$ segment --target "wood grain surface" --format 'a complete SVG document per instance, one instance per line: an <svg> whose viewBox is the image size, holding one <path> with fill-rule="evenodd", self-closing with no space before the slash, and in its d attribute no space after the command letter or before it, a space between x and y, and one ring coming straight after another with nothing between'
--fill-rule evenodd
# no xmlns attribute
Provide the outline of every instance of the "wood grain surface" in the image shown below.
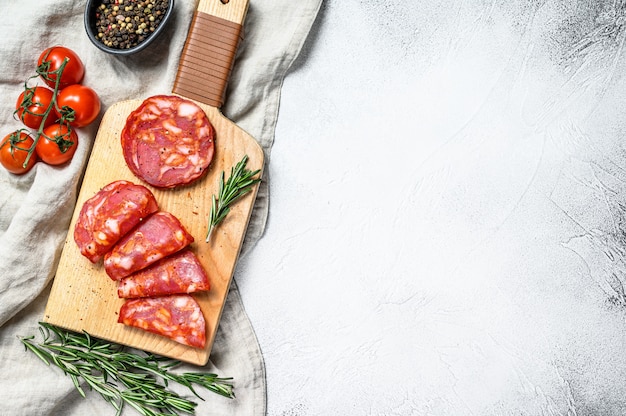
<svg viewBox="0 0 626 416"><path fill-rule="evenodd" d="M249 4L249 0L229 0L225 3L222 3L222 0L200 0L197 7L197 10L235 23L241 24L246 16Z"/></svg>
<svg viewBox="0 0 626 416"><path fill-rule="evenodd" d="M201 104L216 130L216 152L206 175L194 184L173 189L159 189L143 183L127 167L123 157L120 142L120 134L128 114L141 104L141 99L116 103L104 115L86 171L45 312L44 321L75 331L85 331L94 336L203 366L208 359L255 199L258 186L234 205L224 222L215 230L210 243L206 243L205 239L212 194L217 194L219 175L224 170L229 177L231 167L245 155L249 155L248 168L254 170L263 168L263 151L254 139L212 107ZM107 276L101 262L95 265L82 256L73 239L73 232L78 214L84 202L106 184L121 179L144 185L154 193L161 210L170 212L178 217L195 239L191 246L209 275L211 290L206 293L194 295L200 304L207 323L207 346L203 350L184 346L168 339L117 323L118 314L123 301L117 297L116 283Z"/></svg>
<svg viewBox="0 0 626 416"><path fill-rule="evenodd" d="M218 193L219 176L223 170L228 178L232 167L247 154L249 158L247 168L251 170L263 169L264 154L255 139L227 118L215 107L195 101L205 112L216 130L216 146L214 158L205 176L191 185L170 189L155 188L138 179L128 168L123 157L120 141L120 134L129 114L141 104L142 100L129 100L112 105L103 116L87 167L44 315L44 321L74 331L85 331L93 336L198 365L205 365L208 360L252 210L258 187L233 205L229 214L214 232L210 243L205 242L212 195ZM211 286L210 292L194 295L201 307L207 323L207 346L203 349L184 346L166 338L117 323L119 310L124 300L117 298L117 285L105 273L102 262L95 265L82 256L73 239L73 233L78 214L84 202L106 185L116 180L126 180L146 186L153 192L161 210L175 214L195 239L191 247L208 273ZM248 6L248 0L230 0L226 5L219 0L200 0L198 10L242 25Z"/></svg>

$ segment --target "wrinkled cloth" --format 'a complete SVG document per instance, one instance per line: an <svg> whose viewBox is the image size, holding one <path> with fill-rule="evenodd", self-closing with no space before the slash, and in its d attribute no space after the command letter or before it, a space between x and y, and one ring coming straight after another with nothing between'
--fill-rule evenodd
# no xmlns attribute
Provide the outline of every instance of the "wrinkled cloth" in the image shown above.
<svg viewBox="0 0 626 416"><path fill-rule="evenodd" d="M71 163L56 168L39 162L27 175L15 176L0 168L0 375L0 415L112 415L115 410L94 392L88 392L87 399L80 397L69 378L53 367L46 367L35 355L25 351L17 337L38 334L38 323L41 319L74 208L79 186L99 123L100 118L90 126L79 129L79 146ZM26 79L33 75L39 53L49 46L64 45L78 53L87 68L83 82L98 92L102 102L102 115L111 104L126 99L142 99L154 94L170 92L184 41L197 3L192 1L177 0L172 21L158 39L147 49L133 56L117 57L103 53L90 43L83 27L84 0L27 1L0 3L1 70L0 75L0 133L2 137L23 126L12 117L15 103ZM273 140L283 79L301 49L321 4L321 0L273 1L251 1L244 29L244 39L239 49L228 86L223 113L256 138L264 149L268 163ZM262 355L252 327L242 304L236 284L237 271L226 304L209 363L200 370L234 378L236 399L230 400L208 392L201 392L206 401L198 401L197 415L264 415L266 411L265 373ZM242 251L244 256L262 235L268 211L268 179L266 174L261 185ZM180 370L199 370L186 363ZM134 414L133 409L126 409L125 414Z"/></svg>

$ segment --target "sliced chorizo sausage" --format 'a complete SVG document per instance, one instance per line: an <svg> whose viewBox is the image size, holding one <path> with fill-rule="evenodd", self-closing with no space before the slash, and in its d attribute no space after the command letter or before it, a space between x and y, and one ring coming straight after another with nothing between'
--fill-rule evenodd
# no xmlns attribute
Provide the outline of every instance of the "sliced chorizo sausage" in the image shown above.
<svg viewBox="0 0 626 416"><path fill-rule="evenodd" d="M118 297L123 298L131 298L157 296L172 294L192 293L202 291L208 291L210 287L208 275L195 254L189 250L183 250L160 260L147 268L122 279L118 283Z"/></svg>
<svg viewBox="0 0 626 416"><path fill-rule="evenodd" d="M200 178L205 173L213 158L214 150L215 130L204 111L195 103L177 96L159 95L144 100L140 106L129 115L121 134L122 151L127 165L136 176L153 186L167 188L188 184Z"/></svg>
<svg viewBox="0 0 626 416"><path fill-rule="evenodd" d="M182 344L203 349L206 344L206 326L205 319L198 303L191 295L181 294L156 297L129 299L122 305L117 322L130 326L136 327L171 339Z"/></svg>
<svg viewBox="0 0 626 416"><path fill-rule="evenodd" d="M117 281L133 273L143 269L165 257L181 250L192 243L194 239L175 216L167 212L159 211L140 223L136 228L122 238L104 257L104 269L110 278Z"/></svg>
<svg viewBox="0 0 626 416"><path fill-rule="evenodd" d="M78 216L74 232L74 239L79 248L82 255L86 257L93 263L97 262L127 233L146 217L158 210L158 205L152 192L144 186L121 180L108 184L84 203Z"/></svg>

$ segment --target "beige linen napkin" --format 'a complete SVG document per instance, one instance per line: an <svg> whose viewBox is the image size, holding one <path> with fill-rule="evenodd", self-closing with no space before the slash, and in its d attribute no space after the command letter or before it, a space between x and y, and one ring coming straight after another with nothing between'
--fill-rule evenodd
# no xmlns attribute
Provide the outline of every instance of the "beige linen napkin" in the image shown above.
<svg viewBox="0 0 626 416"><path fill-rule="evenodd" d="M55 368L48 368L32 354L25 352L17 337L37 333L38 322L41 318L74 206L81 175L86 164L97 128L96 124L79 130L79 149L69 165L55 168L40 163L27 175L15 176L0 169L0 375L0 415L112 415L115 411L92 391L85 401L74 389L71 380ZM98 91L103 104L103 113L111 103L130 98L141 98L171 91L181 49L197 2L177 0L173 21L153 46L137 55L119 58L104 54L91 45L84 33L82 15L85 2L76 0L27 0L0 3L0 115L0 133L2 137L22 126L11 115L25 79L33 73L39 53L48 46L64 45L77 52L86 65L85 83ZM302 47L322 0L265 0L251 2L244 30L245 38L240 48L227 93L224 113L259 140L268 157L272 146L283 78ZM234 378L237 399L230 400L205 392L197 410L198 415L264 415L266 398L264 367L260 349L236 288L233 283L209 363L203 370ZM261 186L242 255L249 251L263 233L268 207L268 186L266 176ZM129 408L125 414L135 414Z"/></svg>

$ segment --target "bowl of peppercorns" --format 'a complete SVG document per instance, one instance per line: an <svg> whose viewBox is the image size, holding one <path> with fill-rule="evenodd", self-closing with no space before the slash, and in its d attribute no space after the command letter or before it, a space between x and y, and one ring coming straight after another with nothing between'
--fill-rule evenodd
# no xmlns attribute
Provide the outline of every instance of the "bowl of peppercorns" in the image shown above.
<svg viewBox="0 0 626 416"><path fill-rule="evenodd" d="M140 51L146 48L163 30L172 13L174 6L174 0L88 0L85 8L84 23L87 34L94 45L105 52L117 55L129 55Z"/></svg>

